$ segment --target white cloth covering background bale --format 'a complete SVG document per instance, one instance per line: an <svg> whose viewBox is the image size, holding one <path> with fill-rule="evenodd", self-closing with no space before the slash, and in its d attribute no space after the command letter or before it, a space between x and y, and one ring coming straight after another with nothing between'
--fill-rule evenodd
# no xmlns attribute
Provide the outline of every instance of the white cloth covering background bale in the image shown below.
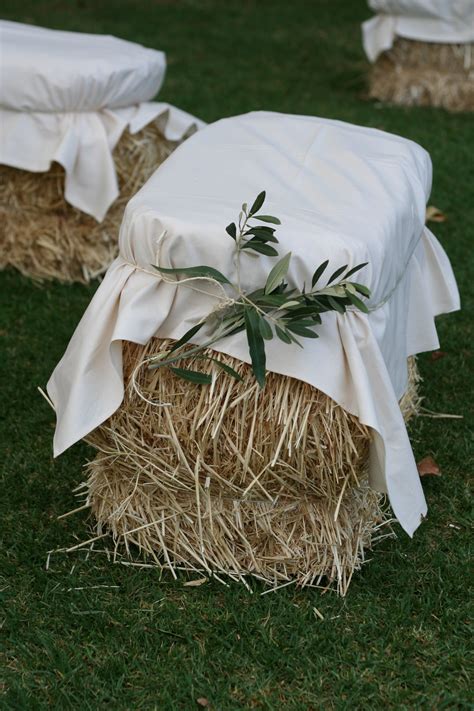
<svg viewBox="0 0 474 711"><path fill-rule="evenodd" d="M474 111L474 0L457 0L449 3L444 0L370 0L369 5L377 14L362 24L363 45L369 61L373 64L369 76L369 96L386 102L403 105L425 105L444 108L450 111Z"/></svg>
<svg viewBox="0 0 474 711"><path fill-rule="evenodd" d="M368 5L377 15L363 23L362 28L364 49L370 62L374 62L382 52L390 49L397 37L429 43L452 44L474 43L474 4L473 0L390 0L369 0Z"/></svg>
<svg viewBox="0 0 474 711"><path fill-rule="evenodd" d="M46 172L54 161L62 165L65 171L65 199L73 206L101 221L119 193L112 153L126 127L133 134L159 117L163 117L162 128L166 140L177 141L203 124L199 120L167 104L150 102L162 85L166 68L165 54L114 37L57 31L2 20L0 27L2 81L0 85L0 120L2 127L0 142L0 164L33 172Z"/></svg>
<svg viewBox="0 0 474 711"><path fill-rule="evenodd" d="M0 21L1 65L0 100L0 268L12 266L34 279L54 278L66 282L77 281L86 282L104 272L117 253L118 230L125 204L176 146L204 124L197 118L167 103L150 101L161 87L165 75L166 59L164 53L113 37L59 31Z"/></svg>
<svg viewBox="0 0 474 711"><path fill-rule="evenodd" d="M133 134L125 130L113 152L114 167L118 177L120 193L101 222L68 204L63 197L65 171L57 162L45 173L35 173L0 165L0 269L10 266L20 271L25 276L39 281L54 279L66 283L77 282L86 283L103 274L118 253L118 235L125 205L154 171L177 146L178 142L168 141L161 132L159 123L155 121Z"/></svg>

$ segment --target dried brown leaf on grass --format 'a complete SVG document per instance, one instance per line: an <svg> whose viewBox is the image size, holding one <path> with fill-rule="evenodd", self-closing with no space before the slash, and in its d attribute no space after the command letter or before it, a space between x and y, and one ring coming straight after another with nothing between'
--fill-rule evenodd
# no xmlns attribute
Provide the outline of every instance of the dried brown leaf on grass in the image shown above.
<svg viewBox="0 0 474 711"><path fill-rule="evenodd" d="M441 476L441 472L437 463L432 456L427 456L420 460L417 464L417 466L420 477L431 476Z"/></svg>
<svg viewBox="0 0 474 711"><path fill-rule="evenodd" d="M436 222L441 223L447 221L447 216L438 208L432 205L431 205L426 208L426 222Z"/></svg>
<svg viewBox="0 0 474 711"><path fill-rule="evenodd" d="M439 350L435 351L434 350L431 354L431 361L436 361L441 359L445 357L447 354L446 352Z"/></svg>

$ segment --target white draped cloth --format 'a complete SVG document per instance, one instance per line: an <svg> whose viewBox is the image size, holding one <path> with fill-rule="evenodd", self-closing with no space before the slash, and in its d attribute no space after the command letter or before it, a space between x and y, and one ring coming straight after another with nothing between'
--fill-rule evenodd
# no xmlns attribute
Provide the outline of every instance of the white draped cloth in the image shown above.
<svg viewBox="0 0 474 711"><path fill-rule="evenodd" d="M54 160L65 168L65 199L73 206L101 221L119 193L112 152L126 127L134 134L154 120L158 120L164 137L177 142L204 125L200 120L166 103L150 102L162 85L166 69L166 59L164 53L113 37L51 30L0 20L0 164L34 172L46 172Z"/></svg>
<svg viewBox="0 0 474 711"><path fill-rule="evenodd" d="M151 265L179 267L207 264L235 280L234 244L224 227L236 218L242 202L251 202L262 189L268 191L263 213L277 215L283 223L277 230L280 255L292 250L289 286L308 284L316 267L329 258L328 274L341 266L369 262L356 278L372 289L368 315L352 309L345 314L324 313L318 339L304 339L304 349L275 340L266 343L268 370L305 381L324 392L373 430L370 472L372 487L388 492L395 513L404 528L411 536L427 510L412 450L398 403L407 386L407 356L439 347L433 317L459 308L458 291L448 258L431 232L424 226L425 208L431 185L431 161L426 151L413 142L381 131L319 118L259 112L217 121L193 136L174 152L127 205L120 234L120 254L109 269L47 386L58 417L53 449L56 456L106 420L123 401L122 340L146 344L151 337L177 338L215 307L219 292L198 283L178 286L162 279ZM276 258L243 256L243 288L252 290L262 285ZM214 348L249 363L247 340L243 333L221 340Z"/></svg>
<svg viewBox="0 0 474 711"><path fill-rule="evenodd" d="M363 45L368 59L373 63L382 52L389 50L397 37L425 42L462 44L474 42L474 0L369 0L369 6L377 15L362 24Z"/></svg>

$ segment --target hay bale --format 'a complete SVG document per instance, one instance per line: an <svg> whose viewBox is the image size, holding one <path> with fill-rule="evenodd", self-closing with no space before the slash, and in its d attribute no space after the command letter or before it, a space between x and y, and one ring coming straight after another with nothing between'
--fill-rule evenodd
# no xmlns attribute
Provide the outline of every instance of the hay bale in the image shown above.
<svg viewBox="0 0 474 711"><path fill-rule="evenodd" d="M87 500L95 517L96 533L110 532L118 545L123 545L128 553L132 544L157 563L170 569L183 568L227 575L237 580L249 574L274 587L292 581L301 586L332 582L344 596L354 571L359 569L377 531L388 520L382 497L368 486L367 466L370 430L321 392L301 381L269 372L265 389L260 391L248 365L222 354L212 354L241 373L242 383L220 374L212 386L199 386L179 380L167 370L149 371L139 363L167 347L168 341L153 340L145 347L124 343L124 375L126 391L123 404L108 421L86 438L98 453L88 465ZM402 404L407 419L417 407L415 359L411 359L410 386ZM158 407L145 400L172 404ZM210 373L214 365L206 364Z"/></svg>
<svg viewBox="0 0 474 711"><path fill-rule="evenodd" d="M390 103L412 106L431 106L444 108L450 111L474 111L474 44L447 44L423 42L401 38L397 38L392 48L381 54L371 69L369 80L369 96Z"/></svg>
<svg viewBox="0 0 474 711"><path fill-rule="evenodd" d="M54 163L49 171L44 173L35 173L0 165L0 269L9 266L15 267L24 275L38 280L57 279L63 282L76 282L87 283L104 272L118 253L118 233L125 205L156 169L176 147L177 143L166 140L154 122L135 134L124 132L113 153L119 184L120 196L114 203L101 223L67 203L64 198L64 184L65 172L61 165Z"/></svg>

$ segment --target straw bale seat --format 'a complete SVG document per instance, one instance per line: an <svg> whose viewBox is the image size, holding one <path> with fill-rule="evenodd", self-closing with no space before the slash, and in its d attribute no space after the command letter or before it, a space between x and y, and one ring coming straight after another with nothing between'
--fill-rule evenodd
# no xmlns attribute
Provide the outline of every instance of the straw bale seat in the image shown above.
<svg viewBox="0 0 474 711"><path fill-rule="evenodd" d="M166 160L126 207L120 234L120 254L108 271L47 385L56 414L55 457L83 437L97 450L81 491L93 513L94 536L111 532L117 546L127 554L136 546L152 562L175 571L183 568L237 580L252 576L269 585L333 585L343 595L371 545L387 531L384 492L404 530L412 536L426 513L426 504L405 424L419 405L416 368L411 355L439 346L433 316L458 308L458 294L448 258L423 221L432 178L429 154L412 142L383 132L320 118L257 112L218 121L195 134ZM267 382L261 390L250 367L249 347L244 332L233 333L211 343L213 357L238 371L243 380L234 380L213 361L200 361L193 367L217 376L204 384L185 382L165 366L150 371L148 362L212 312L217 320L226 309L237 280L241 294L250 294L263 285L277 257L243 253L236 265L235 242L227 228L244 201L250 201L264 187L267 193L262 221L276 215L282 222L276 229L280 256L292 252L285 279L293 290L312 283L314 268L328 259L328 275L346 263L349 269L361 264L357 281L370 287L366 313L356 310L323 313L317 338L303 338L303 347L274 338L265 342ZM181 277L183 267L209 265L232 282L226 286L205 277ZM189 344L209 346L208 336L194 330ZM186 367L190 355L183 354L178 367Z"/></svg>
<svg viewBox="0 0 474 711"><path fill-rule="evenodd" d="M161 87L167 65L164 53L113 37L56 31L0 20L3 78L0 93L0 269L10 265L31 278L86 282L103 273L116 255L118 231L125 204L176 146L202 124L199 120L167 104L150 101Z"/></svg>
<svg viewBox="0 0 474 711"><path fill-rule="evenodd" d="M392 48L381 54L371 69L369 77L369 97L389 103L411 106L430 106L442 108L453 112L474 110L474 43L464 44L451 44L431 43L401 38L397 38Z"/></svg>
<svg viewBox="0 0 474 711"><path fill-rule="evenodd" d="M411 106L430 106L443 108L450 111L474 111L474 3L470 0L460 0L450 3L437 0L369 0L369 6L378 14L362 25L364 47L369 60L373 63L369 75L369 97L390 103Z"/></svg>
<svg viewBox="0 0 474 711"><path fill-rule="evenodd" d="M11 265L23 274L36 280L55 279L66 283L75 282L86 283L103 274L118 253L118 235L125 205L180 142L167 140L157 124L153 122L135 134L125 131L113 152L120 193L101 222L70 204L64 198L65 169L57 162L45 173L34 173L0 164L0 269Z"/></svg>

